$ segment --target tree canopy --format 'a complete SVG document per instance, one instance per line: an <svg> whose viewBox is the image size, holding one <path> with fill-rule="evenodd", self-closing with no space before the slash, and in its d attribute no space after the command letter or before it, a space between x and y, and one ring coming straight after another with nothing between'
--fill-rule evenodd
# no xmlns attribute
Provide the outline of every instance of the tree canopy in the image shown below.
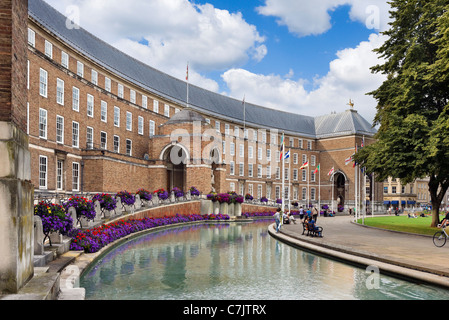
<svg viewBox="0 0 449 320"><path fill-rule="evenodd" d="M378 181L383 181L389 177L400 178L402 183L411 183L417 178L430 177L429 188L433 210L432 226L438 224L438 210L444 195L449 186L449 15L449 1L435 0L430 1L418 0L392 0L390 13L392 20L389 30L382 33L389 37L382 46L375 50L385 63L371 67L372 72L386 74L386 79L379 88L370 93L377 101L377 111L373 125L379 125L376 142L360 150L353 158L367 168L367 172L375 172Z"/></svg>

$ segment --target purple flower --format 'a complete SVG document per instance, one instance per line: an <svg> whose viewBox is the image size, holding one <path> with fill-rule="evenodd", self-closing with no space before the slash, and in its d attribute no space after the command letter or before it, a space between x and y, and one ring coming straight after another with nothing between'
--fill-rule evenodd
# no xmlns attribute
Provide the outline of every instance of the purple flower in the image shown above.
<svg viewBox="0 0 449 320"><path fill-rule="evenodd" d="M134 204L135 202L135 196L128 192L129 191L124 190L117 193L116 196L120 197L121 198L121 202L125 204L130 206Z"/></svg>
<svg viewBox="0 0 449 320"><path fill-rule="evenodd" d="M250 212L248 212L242 213L242 216L247 217L270 217L274 215L274 212L254 212L248 213Z"/></svg>
<svg viewBox="0 0 449 320"><path fill-rule="evenodd" d="M152 198L152 194L148 191L144 189L140 189L135 193L139 195L142 200L150 201Z"/></svg>
<svg viewBox="0 0 449 320"><path fill-rule="evenodd" d="M70 207L74 207L76 211L77 217L83 216L87 219L90 220L94 220L96 214L93 202L83 197L75 196L70 198L67 202L63 203L63 205L67 212Z"/></svg>
<svg viewBox="0 0 449 320"><path fill-rule="evenodd" d="M62 235L67 235L72 230L73 226L73 220L71 216L65 209L63 206L42 201L40 203L34 206L34 214L40 217L42 221L44 237L44 242L51 232L58 232Z"/></svg>
<svg viewBox="0 0 449 320"><path fill-rule="evenodd" d="M77 229L70 232L71 241L70 250L83 250L90 253L96 252L108 244L116 240L136 232L160 226L191 221L206 220L229 220L229 216L224 214L212 215L201 215L197 214L183 215L176 214L175 216L159 218L151 218L120 220L110 224L104 224L98 227L92 229L84 230Z"/></svg>
<svg viewBox="0 0 449 320"><path fill-rule="evenodd" d="M217 193L213 192L212 192L207 195L207 199L212 201L215 202L219 199L218 198Z"/></svg>
<svg viewBox="0 0 449 320"><path fill-rule="evenodd" d="M116 205L116 199L109 194L105 193L99 193L95 195L94 195L92 199L93 202L98 201L99 201L100 205L100 207L110 211L114 210L117 206Z"/></svg>
<svg viewBox="0 0 449 320"><path fill-rule="evenodd" d="M184 196L184 192L177 187L174 187L172 190L172 191L177 198L182 197Z"/></svg>
<svg viewBox="0 0 449 320"><path fill-rule="evenodd" d="M169 196L168 192L166 191L162 191L164 192L158 193L158 195L159 199L166 200Z"/></svg>
<svg viewBox="0 0 449 320"><path fill-rule="evenodd" d="M192 186L189 190L191 195L199 196L200 194L199 190L196 188Z"/></svg>

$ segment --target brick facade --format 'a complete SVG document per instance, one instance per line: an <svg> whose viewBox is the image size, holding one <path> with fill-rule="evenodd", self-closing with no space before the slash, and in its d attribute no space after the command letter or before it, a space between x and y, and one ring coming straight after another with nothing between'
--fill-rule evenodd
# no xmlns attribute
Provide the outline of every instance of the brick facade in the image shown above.
<svg viewBox="0 0 449 320"><path fill-rule="evenodd" d="M54 37L41 25L29 17L29 27L34 33L35 43L29 45L29 87L28 92L29 112L28 123L31 147L32 181L37 192L117 192L125 189L133 193L140 188L152 190L177 186L186 189L195 185L204 195L214 189L218 192L226 192L232 189L240 193L252 193L254 197L263 196L273 199L280 196L282 183L281 162L277 161L281 133L267 128L257 128L247 124L248 137L244 138L243 128L238 121L223 119L214 114L201 113L207 122L169 123L170 118L178 111L184 109L185 105L179 104L139 87L82 55L74 48ZM354 145L361 142L362 136L348 135L325 139L317 139L289 133L285 138L287 150L291 150L290 163L286 163L290 173L290 180L285 182L292 196L302 201L302 191L305 187L308 200L314 194L313 204L317 202L320 194L322 203L330 202L332 186L328 172L333 167L344 176L344 201L354 201L354 170L351 165L345 166L345 159L354 153ZM175 165L168 158L174 147L181 147L188 156L187 163ZM64 119L63 141L57 141L57 116ZM43 96L40 92L41 68L47 76L47 94ZM64 96L62 104L57 102L58 79L64 83ZM46 114L46 133L43 137L39 124L40 113ZM303 181L301 166L304 159L310 163L306 177L310 182ZM217 164L209 163L212 148L218 149L219 160ZM52 56L45 55L45 40L52 45ZM73 97L79 89L79 108L73 108ZM78 130L78 146L72 146L73 130ZM93 97L93 115L88 114L88 98ZM62 66L62 51L68 55L68 68ZM312 180L312 173L320 164L320 176ZM79 181L74 183L73 167L78 168ZM127 140L132 141L131 155L126 152ZM119 137L119 150L114 150L114 137ZM114 122L116 107L120 115L119 125ZM127 114L132 114L131 128L127 128ZM77 75L79 61L83 66L83 75ZM90 146L87 140L89 129L94 140ZM106 118L102 118L102 104L107 106ZM40 157L47 157L46 167L40 164ZM110 91L106 90L106 78L111 80ZM119 84L123 86L123 97L119 97ZM143 122L143 130L139 133L139 117ZM92 69L97 75L97 83L92 79ZM135 91L136 101L131 101L131 91ZM143 107L143 97L147 97L147 108ZM275 141L270 140L272 131L276 136ZM378 192L376 199L381 200L382 193ZM154 110L154 100L158 105L158 110ZM271 150L271 159L267 161L267 155ZM216 120L220 123L217 135ZM150 134L150 122L154 131ZM102 138L107 142L102 147ZM170 113L165 114L166 105ZM243 162L243 173L239 170ZM73 191L73 184L79 187ZM242 147L243 157L239 156ZM235 130L238 126L238 138Z"/></svg>
<svg viewBox="0 0 449 320"><path fill-rule="evenodd" d="M24 0L0 1L0 254L2 258L0 264L0 293L17 293L34 274L33 263L34 246L32 237L34 224L33 213L33 187L30 181L31 177L30 166L30 153L28 149L28 138L26 134L27 120L27 93L26 89L27 81L27 36L28 2Z"/></svg>

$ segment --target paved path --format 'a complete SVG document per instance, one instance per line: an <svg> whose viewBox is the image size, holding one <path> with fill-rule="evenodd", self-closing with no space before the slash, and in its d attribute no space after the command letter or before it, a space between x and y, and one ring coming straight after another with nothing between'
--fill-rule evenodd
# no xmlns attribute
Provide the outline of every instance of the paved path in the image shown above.
<svg viewBox="0 0 449 320"><path fill-rule="evenodd" d="M364 265L378 265L381 271L392 272L449 287L449 242L442 248L435 247L431 237L394 232L366 227L352 223L353 218L348 216L340 216L338 217L319 217L317 225L323 226L323 237L319 238L302 235L302 226L298 219L297 224L283 225L280 232L276 233L273 224L269 229L270 233L275 237L292 245L353 262Z"/></svg>

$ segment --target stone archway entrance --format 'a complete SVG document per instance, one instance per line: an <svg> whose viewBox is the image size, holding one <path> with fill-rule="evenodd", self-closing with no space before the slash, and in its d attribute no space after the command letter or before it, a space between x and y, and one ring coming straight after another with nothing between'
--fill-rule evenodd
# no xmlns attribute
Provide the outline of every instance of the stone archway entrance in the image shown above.
<svg viewBox="0 0 449 320"><path fill-rule="evenodd" d="M341 172L337 172L334 176L334 187L335 193L334 198L337 202L337 206L344 206L345 202L345 186L346 180L345 176Z"/></svg>
<svg viewBox="0 0 449 320"><path fill-rule="evenodd" d="M164 160L166 165L167 175L167 189L171 190L176 187L182 190L186 189L185 183L186 181L186 163L188 156L185 150L181 146L175 145L166 150L164 156Z"/></svg>

